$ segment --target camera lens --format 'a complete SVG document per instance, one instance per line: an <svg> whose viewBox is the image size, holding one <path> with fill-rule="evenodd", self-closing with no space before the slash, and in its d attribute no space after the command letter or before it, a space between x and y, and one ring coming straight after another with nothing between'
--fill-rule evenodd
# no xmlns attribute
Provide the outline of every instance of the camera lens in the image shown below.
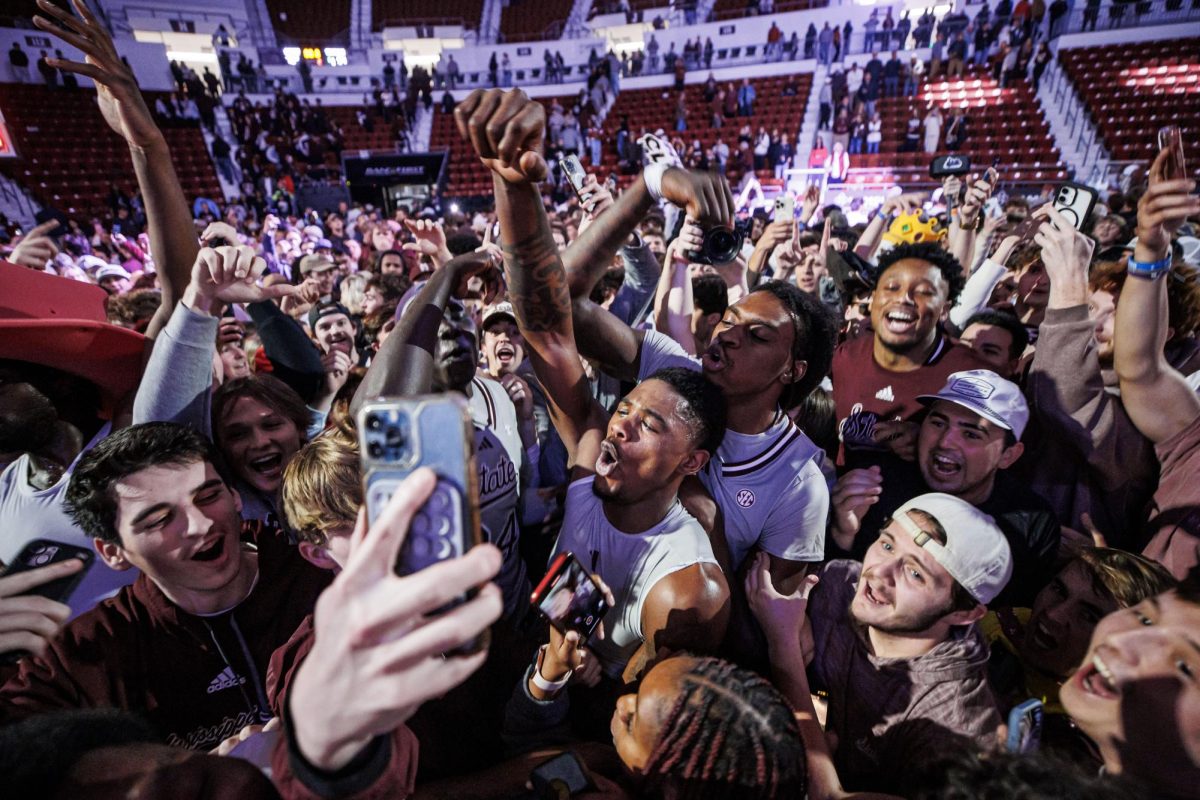
<svg viewBox="0 0 1200 800"><path fill-rule="evenodd" d="M715 264L729 263L735 259L742 245L743 236L740 231L723 228L714 228L707 231L705 235L705 251L711 262Z"/></svg>
<svg viewBox="0 0 1200 800"><path fill-rule="evenodd" d="M382 424L381 419L376 415L373 414L368 416L367 421L368 428L372 430L379 430Z"/></svg>
<svg viewBox="0 0 1200 800"><path fill-rule="evenodd" d="M372 458L380 458L383 454L383 446L377 442L372 442L368 448L369 453Z"/></svg>

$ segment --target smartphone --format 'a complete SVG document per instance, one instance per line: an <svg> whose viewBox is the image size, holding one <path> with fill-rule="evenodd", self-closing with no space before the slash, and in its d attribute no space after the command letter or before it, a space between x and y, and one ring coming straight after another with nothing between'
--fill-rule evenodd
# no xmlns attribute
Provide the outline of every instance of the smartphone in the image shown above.
<svg viewBox="0 0 1200 800"><path fill-rule="evenodd" d="M930 177L938 179L945 177L967 175L971 170L971 161L966 155L947 155L937 157L932 160L929 169Z"/></svg>
<svg viewBox="0 0 1200 800"><path fill-rule="evenodd" d="M49 221L54 220L58 222L57 226L50 230L46 235L57 241L68 232L66 215L56 209L44 208L35 213L35 224L40 225ZM119 226L114 226L114 230L119 230Z"/></svg>
<svg viewBox="0 0 1200 800"><path fill-rule="evenodd" d="M791 221L794 217L795 198L791 193L785 192L776 197L774 203L774 210L772 220L777 221L784 220Z"/></svg>
<svg viewBox="0 0 1200 800"><path fill-rule="evenodd" d="M1179 127L1175 125L1169 125L1161 128L1158 132L1158 145L1160 150L1166 150L1168 154L1164 167L1164 177L1168 180L1184 179L1188 177L1186 167L1181 132Z"/></svg>
<svg viewBox="0 0 1200 800"><path fill-rule="evenodd" d="M459 557L481 542L477 475L473 450L474 430L465 400L456 393L399 398L383 398L366 404L358 413L358 425L365 503L370 524L377 520L401 482L419 467L430 467L437 475L437 484L430 497L415 514L394 566L396 575L410 575L439 562ZM476 588L453 599L440 613L475 596ZM470 652L481 648L487 641L482 639L459 652Z"/></svg>
<svg viewBox="0 0 1200 800"><path fill-rule="evenodd" d="M1067 182L1059 187L1055 195L1054 206L1062 215L1068 219L1076 230L1082 230L1093 210L1098 198L1097 192L1090 187L1071 182Z"/></svg>
<svg viewBox="0 0 1200 800"><path fill-rule="evenodd" d="M1067 181L1056 190L1053 203L1055 209L1065 217L1076 230L1081 230L1092 213L1098 198L1097 192L1093 188ZM1032 240L1041 224L1045 221L1045 217L1035 217L1031 214L1015 228L1012 235L1019 237L1018 245Z"/></svg>
<svg viewBox="0 0 1200 800"><path fill-rule="evenodd" d="M61 603L65 603L84 578L95 557L95 553L92 549L70 544L43 539L35 539L26 544L19 554L3 572L4 577L71 559L77 559L83 562L84 568L73 574L30 589L24 594L42 596Z"/></svg>
<svg viewBox="0 0 1200 800"><path fill-rule="evenodd" d="M560 632L577 631L585 642L600 623L609 606L598 579L586 570L572 553L564 552L555 557L545 575L532 594L531 602Z"/></svg>
<svg viewBox="0 0 1200 800"><path fill-rule="evenodd" d="M593 788L592 784L577 756L571 752L565 752L540 764L531 771L530 778L534 796L542 800L554 800L565 797L573 797Z"/></svg>
<svg viewBox="0 0 1200 800"><path fill-rule="evenodd" d="M574 154L570 154L560 159L559 162L561 169L580 200L585 200L583 188L587 180L587 174L582 165L578 157Z"/></svg>
<svg viewBox="0 0 1200 800"><path fill-rule="evenodd" d="M1034 752L1039 749L1042 730L1044 709L1041 700L1029 699L1016 706L1010 711L1007 722L1008 732L1006 747L1009 752L1020 754Z"/></svg>

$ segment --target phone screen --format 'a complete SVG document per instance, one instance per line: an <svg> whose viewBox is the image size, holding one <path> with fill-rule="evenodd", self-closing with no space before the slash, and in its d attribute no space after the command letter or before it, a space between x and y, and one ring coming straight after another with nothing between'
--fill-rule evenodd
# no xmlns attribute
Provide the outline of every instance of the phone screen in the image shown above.
<svg viewBox="0 0 1200 800"><path fill-rule="evenodd" d="M1187 177L1187 173L1180 129L1177 125L1168 125L1158 130L1158 145L1160 150L1166 150L1168 154L1164 168L1164 174L1167 180L1183 179Z"/></svg>
<svg viewBox="0 0 1200 800"><path fill-rule="evenodd" d="M556 558L546 576L534 592L533 601L545 617L560 631L577 631L585 641L599 624L608 608L608 603L597 581L571 553L563 553Z"/></svg>

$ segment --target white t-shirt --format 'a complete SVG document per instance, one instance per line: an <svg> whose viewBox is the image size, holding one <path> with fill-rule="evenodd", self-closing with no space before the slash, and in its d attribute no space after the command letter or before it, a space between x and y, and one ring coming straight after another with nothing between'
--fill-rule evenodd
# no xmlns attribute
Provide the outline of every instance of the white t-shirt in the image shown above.
<svg viewBox="0 0 1200 800"><path fill-rule="evenodd" d="M726 537L735 571L754 547L786 560L820 562L824 556L824 540L829 507L829 490L821 471L823 452L783 414L778 412L771 426L760 434L744 434L727 430L716 455L698 476L723 511ZM671 337L652 331L646 333L641 349L639 381L666 367L684 367L700 372L699 360L690 356Z"/></svg>
<svg viewBox="0 0 1200 800"><path fill-rule="evenodd" d="M588 644L600 660L604 673L617 679L644 640L641 622L645 600L657 582L668 575L699 563L717 563L705 530L677 501L657 525L642 533L625 533L614 528L605 517L601 500L592 491L593 475L571 482L567 490L564 519L554 553L572 552L585 568L599 575L613 592L615 604L604 617L605 639L594 637Z"/></svg>
<svg viewBox="0 0 1200 800"><path fill-rule="evenodd" d="M28 484L29 456L23 454L0 473L0 560L10 565L30 541L43 539L94 550L92 539L76 526L64 509L63 500L72 473L81 456L111 432L111 424L106 424L85 447L55 485L43 491L36 490ZM116 593L120 588L133 582L140 573L137 569L113 571L98 556L93 561L79 585L68 599L72 619L89 610L102 600Z"/></svg>

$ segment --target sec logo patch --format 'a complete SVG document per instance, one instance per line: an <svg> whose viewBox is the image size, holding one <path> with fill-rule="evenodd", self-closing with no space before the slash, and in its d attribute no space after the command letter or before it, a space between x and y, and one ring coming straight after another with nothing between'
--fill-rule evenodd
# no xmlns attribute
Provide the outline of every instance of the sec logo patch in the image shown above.
<svg viewBox="0 0 1200 800"><path fill-rule="evenodd" d="M743 508L749 508L755 503L755 495L751 490L745 489L738 492L735 498L738 505Z"/></svg>

